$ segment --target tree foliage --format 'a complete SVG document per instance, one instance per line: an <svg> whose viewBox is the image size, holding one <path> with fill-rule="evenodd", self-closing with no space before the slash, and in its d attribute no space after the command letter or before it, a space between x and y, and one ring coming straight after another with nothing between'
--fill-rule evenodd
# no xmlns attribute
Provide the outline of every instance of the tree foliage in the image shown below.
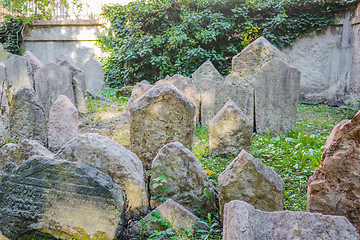
<svg viewBox="0 0 360 240"><path fill-rule="evenodd" d="M104 17L111 25L107 34L99 37L99 45L106 56L102 60L106 71L105 75L110 86L121 86L135 83L142 80L154 81L177 73L189 76L206 60L211 60L220 73L227 75L230 71L232 57L238 53L251 42L261 35L277 46L282 47L292 44L296 38L313 31L320 30L337 20L335 14L342 10L355 0L342 1L338 0L329 1L309 0L140 0L124 5L107 6L104 10Z"/></svg>

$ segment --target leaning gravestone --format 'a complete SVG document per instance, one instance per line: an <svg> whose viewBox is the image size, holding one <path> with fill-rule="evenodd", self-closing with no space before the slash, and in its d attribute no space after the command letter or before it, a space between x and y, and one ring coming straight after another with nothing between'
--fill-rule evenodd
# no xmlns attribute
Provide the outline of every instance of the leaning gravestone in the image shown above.
<svg viewBox="0 0 360 240"><path fill-rule="evenodd" d="M0 145L4 144L9 138L9 113L10 109L7 98L5 90L0 86Z"/></svg>
<svg viewBox="0 0 360 240"><path fill-rule="evenodd" d="M36 71L40 69L43 65L39 59L31 52L30 51L26 51L24 54L24 56L30 64L32 69L31 75L33 76Z"/></svg>
<svg viewBox="0 0 360 240"><path fill-rule="evenodd" d="M67 96L72 103L75 104L74 93L72 85L72 76L70 70L67 68L54 63L50 63L43 66L34 74L35 86L36 93L38 94L40 100L44 106L46 116L49 116L49 112L52 105L55 102L59 95L63 95Z"/></svg>
<svg viewBox="0 0 360 240"><path fill-rule="evenodd" d="M96 237L103 239L114 239L120 235L121 231L124 202L124 193L120 186L114 184L110 176L84 163L78 163L41 157L33 157L17 168L11 169L2 174L2 179L0 185L0 231L7 237L11 239L17 239L21 237L25 239L40 239L49 235L54 238L71 239L84 238L88 239Z"/></svg>
<svg viewBox="0 0 360 240"><path fill-rule="evenodd" d="M14 54L12 54L10 53L5 51L5 50L2 44L0 42L0 62L4 62Z"/></svg>
<svg viewBox="0 0 360 240"><path fill-rule="evenodd" d="M314 174L309 179L307 197L307 207L308 211L332 215L346 216L349 220L357 229L360 233L360 193L360 153L359 149L360 141L360 110L352 120L345 120L336 125L332 131L325 144L320 166L316 169Z"/></svg>
<svg viewBox="0 0 360 240"><path fill-rule="evenodd" d="M7 85L5 81L6 79L6 68L5 63L1 62L0 63L0 87L5 88L6 88Z"/></svg>
<svg viewBox="0 0 360 240"><path fill-rule="evenodd" d="M161 198L164 194L168 198L170 198L192 211L197 212L199 211L205 214L216 212L215 204L217 201L217 193L215 188L208 178L200 162L189 149L185 148L180 142L173 142L162 147L156 156L152 164L151 170L150 193L153 199L150 206L155 207L161 204ZM207 188L211 196L208 198L203 192ZM161 175L165 176L165 182L159 181L159 176L161 179ZM160 187L155 186L160 183ZM164 189L169 189L164 193Z"/></svg>
<svg viewBox="0 0 360 240"><path fill-rule="evenodd" d="M192 75L192 79L191 83L199 89L200 92L201 90L201 82L204 80L202 79L207 79L211 81L222 83L224 82L224 78L223 77L217 70L213 65L210 60L208 60L202 64Z"/></svg>
<svg viewBox="0 0 360 240"><path fill-rule="evenodd" d="M17 91L22 87L27 86L33 88L34 86L34 82L31 73L32 73L32 69L30 64L25 57L20 56L16 55L14 55L7 59L5 63L6 69L6 80L7 86L9 90L9 99L12 99L13 94Z"/></svg>
<svg viewBox="0 0 360 240"><path fill-rule="evenodd" d="M61 55L56 58L56 63L63 66L67 67L71 71L72 77L72 81L76 106L80 114L81 113L87 113L88 109L86 86L86 79L85 74L82 70L78 68L73 64L71 62L68 58L63 55Z"/></svg>
<svg viewBox="0 0 360 240"><path fill-rule="evenodd" d="M251 147L253 128L253 124L248 118L232 100L229 100L210 122L209 127L209 138L210 154L213 156L237 156L243 148L246 152L251 152Z"/></svg>
<svg viewBox="0 0 360 240"><path fill-rule="evenodd" d="M19 140L24 139L30 139L38 141L45 146L47 145L46 120L44 108L37 95L34 90L30 87L23 87L14 94L10 110L9 118L11 138Z"/></svg>
<svg viewBox="0 0 360 240"><path fill-rule="evenodd" d="M130 129L130 135L131 149L143 162L145 169L150 169L152 161L161 148L168 143L176 141L181 142L184 146L192 151L195 131L195 108L192 102L185 97L181 92L174 87L168 84L160 84L153 87L133 103L130 109L131 122Z"/></svg>
<svg viewBox="0 0 360 240"><path fill-rule="evenodd" d="M255 108L256 130L258 132L266 133L270 131L270 129L275 132L286 132L291 129L295 129L296 126L298 102L300 85L300 77L301 73L294 67L279 58L274 58L261 67L257 84L255 87Z"/></svg>
<svg viewBox="0 0 360 240"><path fill-rule="evenodd" d="M105 86L103 69L101 63L100 63L93 57L91 57L85 64L86 81L86 85L88 92L89 92L94 96L96 96L104 91L104 86Z"/></svg>
<svg viewBox="0 0 360 240"><path fill-rule="evenodd" d="M294 239L311 240L320 239L325 240L329 239L336 240L359 240L360 237L356 230L345 217L335 216L331 216L313 213L284 211L278 212L266 212L258 210L246 202L236 200L225 204L223 240L254 240L277 239Z"/></svg>
<svg viewBox="0 0 360 240"><path fill-rule="evenodd" d="M98 134L91 133L81 135L65 144L65 145L57 154L54 158L59 158L66 159L71 161L84 162L105 172L110 175L115 183L120 185L124 189L128 203L126 211L129 216L137 218L148 210L148 196L144 178L144 172L142 163L136 155L122 146L113 141L109 138Z"/></svg>
<svg viewBox="0 0 360 240"><path fill-rule="evenodd" d="M228 166L223 173L218 176L219 201L221 217L223 212L224 204L234 200L241 200L253 205L255 208L266 211L278 211L283 209L284 186L284 182L276 172L271 168L265 165L260 161L244 150L242 150L238 157L233 160Z"/></svg>
<svg viewBox="0 0 360 240"><path fill-rule="evenodd" d="M77 137L79 133L78 132L78 127L79 123L78 118L78 112L76 108L73 104L67 97L63 95L59 95L57 99L53 104L50 110L49 116L48 127L48 143L49 149L56 151L60 149L64 144L73 138Z"/></svg>

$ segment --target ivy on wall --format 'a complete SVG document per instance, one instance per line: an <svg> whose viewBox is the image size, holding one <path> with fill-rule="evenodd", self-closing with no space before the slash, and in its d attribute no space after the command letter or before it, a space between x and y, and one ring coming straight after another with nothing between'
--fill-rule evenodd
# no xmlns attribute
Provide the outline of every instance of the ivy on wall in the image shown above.
<svg viewBox="0 0 360 240"><path fill-rule="evenodd" d="M25 26L24 22L21 19L17 18L8 18L0 24L0 43L2 43L5 50L14 54L21 55L20 40L21 42L22 36L22 32Z"/></svg>
<svg viewBox="0 0 360 240"><path fill-rule="evenodd" d="M335 14L343 10L356 0L335 0L331 1L319 0L164 0L139 0L124 6L119 5L109 6L104 9L104 17L111 25L106 34L99 37L98 42L105 56L102 60L105 68L105 74L108 84L113 87L133 84L142 80L155 81L169 75L179 73L189 77L205 60L210 60L224 76L230 72L232 57L238 53L251 42L261 35L267 38L270 42L279 47L291 45L296 38L314 31L320 30L337 21Z"/></svg>

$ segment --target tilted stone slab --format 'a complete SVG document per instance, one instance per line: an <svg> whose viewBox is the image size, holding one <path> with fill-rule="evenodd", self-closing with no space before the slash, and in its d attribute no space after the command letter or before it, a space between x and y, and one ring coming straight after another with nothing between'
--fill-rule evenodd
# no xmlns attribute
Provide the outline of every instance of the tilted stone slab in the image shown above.
<svg viewBox="0 0 360 240"><path fill-rule="evenodd" d="M12 54L10 53L5 51L5 50L2 44L0 44L0 62L4 62L14 54Z"/></svg>
<svg viewBox="0 0 360 240"><path fill-rule="evenodd" d="M57 99L59 95L63 95L67 96L72 103L75 104L74 91L72 85L72 76L70 70L66 67L53 63L49 63L40 68L34 75L35 87L36 92L38 95L40 100L44 106L46 116L49 116L50 109L52 105Z"/></svg>
<svg viewBox="0 0 360 240"><path fill-rule="evenodd" d="M54 158L59 158L66 159L71 161L84 162L105 172L110 175L115 183L120 185L124 189L128 203L128 208L126 209L127 215L131 215L133 217L138 217L143 213L147 211L149 204L147 190L145 184L143 165L139 158L133 153L122 146L113 141L107 137L92 133L87 133L73 139L67 143L65 145L57 154Z"/></svg>
<svg viewBox="0 0 360 240"><path fill-rule="evenodd" d="M230 85L222 83L209 80L203 79L201 86L201 125L208 126L211 120L220 110L224 106L229 99L233 100L236 104L245 114L251 121L253 121L254 111L254 91L252 87L244 87L240 85Z"/></svg>
<svg viewBox="0 0 360 240"><path fill-rule="evenodd" d="M32 74L32 69L31 65L27 60L26 58L21 56L15 55L14 55L7 59L5 63L6 69L6 79L7 85L9 92L9 99L11 99L14 93L24 86L34 88L34 81L31 74Z"/></svg>
<svg viewBox="0 0 360 240"><path fill-rule="evenodd" d="M360 110L352 120L345 120L336 125L332 131L325 144L320 166L316 169L314 174L309 179L307 197L307 207L308 211L332 215L346 216L349 220L357 229L360 233L360 173L360 153L359 149L360 141Z"/></svg>
<svg viewBox="0 0 360 240"><path fill-rule="evenodd" d="M233 101L229 100L221 109L210 122L209 127L209 138L210 154L213 156L220 156L224 157L229 156L237 156L243 148L246 152L251 152L251 148L253 128L253 124L249 119Z"/></svg>
<svg viewBox="0 0 360 240"><path fill-rule="evenodd" d="M97 236L103 239L114 239L121 234L124 200L123 191L120 186L114 184L110 176L84 163L78 163L41 157L33 157L20 166L2 174L0 186L0 230L7 238L16 239L20 237L32 236L36 234L40 236L47 233L57 238L65 239L76 238L91 238Z"/></svg>
<svg viewBox="0 0 360 240"><path fill-rule="evenodd" d="M201 91L201 83L203 80L201 79L207 79L213 81L222 83L224 82L224 78L223 77L213 65L210 60L208 60L202 64L192 75L192 79L191 83L195 86Z"/></svg>
<svg viewBox="0 0 360 240"><path fill-rule="evenodd" d="M300 77L301 73L294 67L279 58L274 58L261 67L255 90L255 108L256 130L259 133L268 133L270 129L274 132L280 133L280 132L284 133L296 127L297 114L300 83Z"/></svg>
<svg viewBox="0 0 360 240"><path fill-rule="evenodd" d="M33 88L29 87L23 87L14 94L10 110L9 118L10 124L10 128L11 138L19 140L26 139L30 139L38 141L45 146L47 146L46 118L45 115L44 108Z"/></svg>
<svg viewBox="0 0 360 240"><path fill-rule="evenodd" d="M284 182L276 172L271 168L266 166L260 161L244 150L242 150L238 157L235 158L228 166L223 173L220 174L218 178L218 184L220 208L220 212L222 216L224 204L234 200L241 200L253 205L255 208L266 211L278 211L283 209L284 187Z"/></svg>
<svg viewBox="0 0 360 240"><path fill-rule="evenodd" d="M81 113L87 113L88 111L88 104L86 86L86 79L84 71L75 66L68 58L63 55L61 55L56 58L56 63L63 66L67 67L71 71L72 77L72 83L74 91L74 94L76 106L80 114Z"/></svg>
<svg viewBox="0 0 360 240"><path fill-rule="evenodd" d="M133 103L130 109L131 122L130 131L131 150L141 159L144 165L145 169L149 169L153 160L158 152L165 144L176 141L180 142L186 147L192 151L195 131L195 108L192 102L185 97L181 92L174 87L168 84L160 84L153 87Z"/></svg>
<svg viewBox="0 0 360 240"><path fill-rule="evenodd" d="M4 82L6 78L6 67L4 63L5 62L0 62L0 87L5 88L6 88L7 84L8 83L4 83Z"/></svg>
<svg viewBox="0 0 360 240"><path fill-rule="evenodd" d="M271 60L275 57L285 60L287 59L285 55L278 49L267 40L263 37L260 37L250 44L232 59L232 64L231 77L227 79L227 84L238 84L246 87L249 86L255 86L257 81L259 71L263 64Z"/></svg>
<svg viewBox="0 0 360 240"><path fill-rule="evenodd" d="M223 240L244 240L285 239L293 239L312 240L317 239L325 240L329 239L338 240L359 240L360 238L354 227L345 217L335 216L331 216L313 213L284 211L276 212L266 212L258 210L246 202L235 200L225 204Z"/></svg>
<svg viewBox="0 0 360 240"><path fill-rule="evenodd" d="M150 191L151 197L157 199L151 200L151 206L154 207L159 206L162 202L155 196L160 196L165 195L192 211L199 211L205 214L209 213L213 213L217 211L214 205L217 201L217 193L215 188L208 178L200 162L191 151L178 142L173 142L163 146L153 161L151 170ZM162 174L166 177L166 182L162 182L161 189L157 187L154 187L154 184L159 183L156 179ZM209 190L211 195L211 199L207 198L204 194L205 187ZM164 193L162 189L168 189L168 191Z"/></svg>
<svg viewBox="0 0 360 240"><path fill-rule="evenodd" d="M159 214L161 219L166 220L172 225L175 232L179 232L180 230L179 225L183 226L182 229L193 229L193 225L197 229L206 228L198 222L201 220L190 211L178 203L171 199L167 199L166 201L147 215L141 220L131 227L130 233L134 234L138 236L143 236L148 237L153 234L155 230L160 231L164 231L168 228L159 222L155 222L151 221L153 214ZM144 225L146 227L144 230Z"/></svg>
<svg viewBox="0 0 360 240"><path fill-rule="evenodd" d="M55 101L50 110L48 125L48 145L50 150L56 151L60 149L65 143L79 135L79 131L78 127L79 123L78 116L78 112L76 108L73 104L67 97L63 95L59 95L58 99Z"/></svg>
<svg viewBox="0 0 360 240"><path fill-rule="evenodd" d="M102 65L93 57L91 57L85 64L85 69L86 69L85 73L86 79L86 85L88 92L89 92L94 96L103 93L105 84L104 79L104 74Z"/></svg>
<svg viewBox="0 0 360 240"><path fill-rule="evenodd" d="M42 67L43 65L39 59L31 52L29 51L25 51L24 56L27 60L31 66L32 71L31 74L33 78L34 73Z"/></svg>

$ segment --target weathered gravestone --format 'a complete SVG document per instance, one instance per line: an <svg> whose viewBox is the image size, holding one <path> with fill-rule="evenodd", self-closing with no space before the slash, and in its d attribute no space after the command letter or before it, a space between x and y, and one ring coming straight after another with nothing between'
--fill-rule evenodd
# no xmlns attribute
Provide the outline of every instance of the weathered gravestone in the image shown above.
<svg viewBox="0 0 360 240"><path fill-rule="evenodd" d="M181 142L184 146L192 151L195 131L195 108L192 102L185 97L181 92L174 87L168 84L160 84L153 87L133 103L130 109L131 122L130 131L131 150L141 158L144 165L145 169L150 169L152 161L158 152L165 144L176 141Z"/></svg>
<svg viewBox="0 0 360 240"><path fill-rule="evenodd" d="M73 138L77 137L79 133L78 127L79 123L78 118L78 112L76 108L73 104L67 97L63 95L59 95L59 96L50 109L48 127L48 143L49 149L56 151L60 149L64 144Z"/></svg>
<svg viewBox="0 0 360 240"><path fill-rule="evenodd" d="M255 208L266 211L278 211L283 209L284 186L284 182L276 172L271 168L266 166L260 161L244 150L242 150L238 157L233 160L228 166L223 173L218 176L219 192L220 212L222 216L224 204L234 200L241 200L253 205Z"/></svg>
<svg viewBox="0 0 360 240"><path fill-rule="evenodd" d="M209 138L210 154L213 156L237 156L243 148L246 152L251 152L251 147L253 128L253 124L248 118L232 100L229 100L221 109L210 122L209 127Z"/></svg>
<svg viewBox="0 0 360 240"><path fill-rule="evenodd" d="M6 142L9 138L9 113L10 109L7 98L6 94L5 89L0 86L0 144L2 144Z"/></svg>
<svg viewBox="0 0 360 240"><path fill-rule="evenodd" d="M9 117L11 138L19 140L24 139L30 139L38 141L45 146L47 145L46 120L44 108L33 88L29 87L23 87L14 94L13 99L11 104Z"/></svg>
<svg viewBox="0 0 360 240"><path fill-rule="evenodd" d="M324 151L321 158L321 164L315 171L314 175L309 178L307 197L307 205L308 211L332 215L338 215L347 217L360 233L360 147L360 110L352 120L345 120L336 125L328 138L324 147Z"/></svg>
<svg viewBox="0 0 360 240"><path fill-rule="evenodd" d="M68 58L63 55L61 55L56 58L56 63L63 66L67 67L71 72L72 76L72 83L74 91L74 94L76 106L80 114L81 113L87 113L88 109L86 85L86 79L84 71L83 71L75 66Z"/></svg>
<svg viewBox="0 0 360 240"><path fill-rule="evenodd" d="M6 67L4 63L2 62L0 62L0 87L1 87L5 89L7 87L7 83L5 82L6 78Z"/></svg>
<svg viewBox="0 0 360 240"><path fill-rule="evenodd" d="M154 207L159 206L161 203L160 199L163 195L174 200L190 210L194 212L199 211L205 214L217 212L214 205L217 201L217 193L215 188L208 178L200 162L189 149L185 148L180 142L173 142L162 147L152 163L151 171L150 190L151 197L156 199L151 201L151 206ZM211 195L210 199L204 195L204 189L208 189ZM161 182L161 177L165 178L165 182ZM155 187L159 182L161 187ZM164 194L163 189L169 189Z"/></svg>
<svg viewBox="0 0 360 240"><path fill-rule="evenodd" d="M5 51L5 50L2 44L0 42L0 62L4 62L14 54L12 54L10 53Z"/></svg>
<svg viewBox="0 0 360 240"><path fill-rule="evenodd" d="M34 86L34 82L31 73L32 73L32 69L30 64L26 59L26 58L21 56L15 55L14 55L7 59L5 63L6 69L6 79L7 87L9 91L9 99L12 99L13 94L21 88L25 86L27 86L33 88Z"/></svg>
<svg viewBox="0 0 360 240"><path fill-rule="evenodd" d="M192 78L191 83L199 89L200 92L201 90L201 84L203 80L203 79L207 79L211 81L222 83L224 82L224 78L223 77L213 65L210 60L208 60L205 62L192 74Z"/></svg>
<svg viewBox="0 0 360 240"><path fill-rule="evenodd" d="M78 239L79 237L88 239L96 237L103 239L114 239L121 234L124 200L124 194L120 186L114 184L110 176L84 163L79 163L40 157L33 157L17 168L12 169L2 174L0 186L0 231L7 237L11 239L25 238L32 239L39 239L43 236L52 236L56 238L67 239L73 238Z"/></svg>
<svg viewBox="0 0 360 240"><path fill-rule="evenodd" d="M296 127L297 113L300 84L300 77L301 73L295 68L279 58L274 58L261 67L255 90L255 108L256 130L258 132L266 133L270 131L270 129L275 132L285 132Z"/></svg>
<svg viewBox="0 0 360 240"><path fill-rule="evenodd" d="M128 203L127 214L133 217L138 217L143 213L147 211L149 205L148 201L147 190L145 185L143 165L139 158L135 154L113 141L109 138L98 134L88 133L90 134L84 134L71 140L59 151L55 157L65 159L72 161L83 162L93 166L105 172L110 175L115 183L120 185L124 189Z"/></svg>
<svg viewBox="0 0 360 240"><path fill-rule="evenodd" d="M105 86L103 69L101 63L100 63L93 57L92 57L85 63L86 75L86 85L88 92L89 92L94 96L101 94L104 90L104 86Z"/></svg>
<svg viewBox="0 0 360 240"><path fill-rule="evenodd" d="M72 76L70 70L66 67L53 63L49 63L40 68L34 75L35 87L36 92L38 95L40 100L44 106L46 116L49 116L49 112L52 105L55 102L59 95L63 95L67 96L72 103L75 104L74 91L72 85Z"/></svg>
<svg viewBox="0 0 360 240"><path fill-rule="evenodd" d="M360 238L354 227L345 217L334 216L330 216L319 214L303 212L293 212L289 211L273 212L266 212L258 210L246 202L236 200L225 204L223 240L252 240L279 239L326 240L330 239L335 240L359 240Z"/></svg>
<svg viewBox="0 0 360 240"><path fill-rule="evenodd" d="M31 74L33 78L34 73L42 67L43 65L39 59L31 52L29 51L25 51L24 56L27 60L28 62L31 66L31 71L32 69Z"/></svg>
<svg viewBox="0 0 360 240"><path fill-rule="evenodd" d="M129 232L138 236L143 236L148 237L153 234L155 230L158 231L166 231L168 227L159 222L151 221L154 217L153 215L159 216L161 219L166 220L173 226L173 230L177 233L181 230L188 229L192 229L195 225L196 229L201 229L206 227L199 223L200 219L187 209L178 203L169 198L165 202L148 214L141 220L132 226ZM180 230L179 226L183 226ZM146 227L144 230L144 225Z"/></svg>
<svg viewBox="0 0 360 240"><path fill-rule="evenodd" d="M252 87L244 87L240 85L228 85L223 83L211 81L212 80L203 79L201 86L201 124L204 126L208 126L211 120L220 110L224 106L228 100L232 99L235 103L244 113L251 121L253 121L254 115L254 91Z"/></svg>

